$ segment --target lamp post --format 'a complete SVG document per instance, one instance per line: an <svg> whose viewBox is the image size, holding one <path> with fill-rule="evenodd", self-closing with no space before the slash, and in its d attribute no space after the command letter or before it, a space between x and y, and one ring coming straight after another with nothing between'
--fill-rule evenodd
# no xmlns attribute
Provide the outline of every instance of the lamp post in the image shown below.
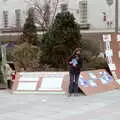
<svg viewBox="0 0 120 120"><path fill-rule="evenodd" d="M108 28L112 28L112 23L113 23L111 14L112 10L112 7L111 7L113 4L113 0L106 0L106 2L108 6L109 9L107 19L107 26Z"/></svg>
<svg viewBox="0 0 120 120"><path fill-rule="evenodd" d="M119 27L118 20L118 15L119 11L118 13L119 4L119 0L115 0L115 32L117 35L118 31L118 25ZM109 7L110 6L113 4L113 0L106 0L106 1Z"/></svg>
<svg viewBox="0 0 120 120"><path fill-rule="evenodd" d="M118 31L118 24L119 26L118 21L118 11L119 1L117 0L115 0L115 32L117 35Z"/></svg>

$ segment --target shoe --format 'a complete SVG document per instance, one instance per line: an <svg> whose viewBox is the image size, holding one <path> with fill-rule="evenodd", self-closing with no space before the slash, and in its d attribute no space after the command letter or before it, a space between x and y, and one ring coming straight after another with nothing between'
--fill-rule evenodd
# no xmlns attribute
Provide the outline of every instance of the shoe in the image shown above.
<svg viewBox="0 0 120 120"><path fill-rule="evenodd" d="M74 96L79 96L79 93L75 93Z"/></svg>
<svg viewBox="0 0 120 120"><path fill-rule="evenodd" d="M67 97L70 97L71 95L71 93L69 93L68 92Z"/></svg>

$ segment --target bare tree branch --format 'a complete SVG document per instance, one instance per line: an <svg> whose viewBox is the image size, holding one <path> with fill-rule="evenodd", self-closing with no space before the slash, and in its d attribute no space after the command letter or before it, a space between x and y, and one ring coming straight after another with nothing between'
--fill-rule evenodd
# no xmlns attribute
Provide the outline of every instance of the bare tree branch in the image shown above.
<svg viewBox="0 0 120 120"><path fill-rule="evenodd" d="M38 24L44 29L46 30L50 28L49 27L53 24L57 10L59 2L59 0L48 0L44 2L39 0L40 1L36 0L29 0L29 2L27 1L28 4L30 4L30 6L34 8L35 12L35 19ZM55 2L54 7L52 3L54 2L54 4Z"/></svg>
<svg viewBox="0 0 120 120"><path fill-rule="evenodd" d="M53 24L57 10L58 4L59 4L59 0L56 0L56 3L54 13L52 19L52 24Z"/></svg>

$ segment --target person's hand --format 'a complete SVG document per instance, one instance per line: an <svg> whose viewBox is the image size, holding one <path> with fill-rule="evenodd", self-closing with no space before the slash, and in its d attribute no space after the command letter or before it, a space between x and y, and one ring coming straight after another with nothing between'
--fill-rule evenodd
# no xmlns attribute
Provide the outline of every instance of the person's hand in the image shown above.
<svg viewBox="0 0 120 120"><path fill-rule="evenodd" d="M69 64L73 64L71 60L69 63Z"/></svg>

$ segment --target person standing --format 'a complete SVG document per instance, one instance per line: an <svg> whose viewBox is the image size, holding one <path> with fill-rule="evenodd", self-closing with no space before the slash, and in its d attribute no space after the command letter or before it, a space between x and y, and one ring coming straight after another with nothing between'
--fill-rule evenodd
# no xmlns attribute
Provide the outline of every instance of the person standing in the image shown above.
<svg viewBox="0 0 120 120"><path fill-rule="evenodd" d="M82 66L83 61L81 55L80 56L81 50L80 48L76 48L72 55L73 56L70 56L69 60L68 58L69 71L70 81L69 88L69 92L68 96L71 96L71 93L74 93L75 96L78 96L78 82L80 73Z"/></svg>

